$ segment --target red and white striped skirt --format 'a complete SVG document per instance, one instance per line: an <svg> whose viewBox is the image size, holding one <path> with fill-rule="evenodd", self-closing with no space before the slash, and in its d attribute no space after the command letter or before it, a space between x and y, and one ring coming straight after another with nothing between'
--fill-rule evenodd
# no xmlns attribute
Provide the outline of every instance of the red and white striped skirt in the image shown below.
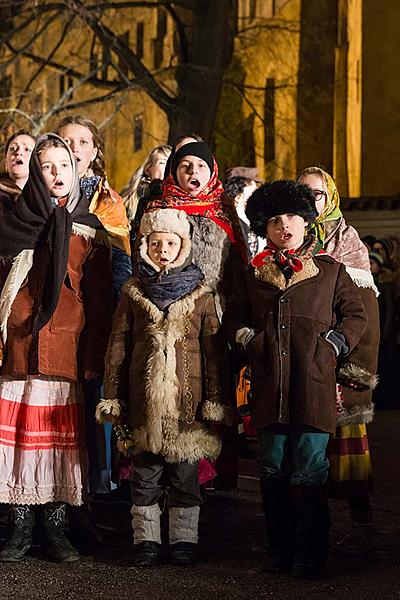
<svg viewBox="0 0 400 600"><path fill-rule="evenodd" d="M83 408L78 383L60 378L37 375L21 379L9 377L0 377L0 502L11 504L42 504L59 501L75 505L82 504L85 490L87 463L84 447Z"/></svg>

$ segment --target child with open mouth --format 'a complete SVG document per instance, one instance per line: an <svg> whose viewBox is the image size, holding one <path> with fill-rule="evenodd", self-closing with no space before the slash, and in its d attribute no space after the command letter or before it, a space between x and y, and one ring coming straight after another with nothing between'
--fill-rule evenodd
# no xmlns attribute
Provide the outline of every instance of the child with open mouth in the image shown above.
<svg viewBox="0 0 400 600"><path fill-rule="evenodd" d="M36 506L41 505L43 509L40 525L43 530L42 547L51 559L58 562L71 562L79 559L79 554L65 536L66 506L82 506L86 495L86 461L82 413L81 382L95 379L102 370L108 335L111 325L112 298L111 260L106 231L96 216L88 212L88 200L80 190L77 164L67 143L56 134L48 133L39 138L30 158L28 179L17 202L0 219L0 409L0 502L10 505L11 536L0 552L0 562L18 562L32 546ZM80 361L77 365L78 348Z"/></svg>
<svg viewBox="0 0 400 600"><path fill-rule="evenodd" d="M230 251L231 245L234 250L233 254L239 261L246 260L246 249L237 220L229 209L223 205L221 198L224 189L218 178L218 167L211 150L205 142L190 141L181 146L172 156L170 173L163 183L161 196L148 204L147 211L159 208L174 208L185 211L193 228L193 261L203 272L206 283L212 287L217 294L218 313L221 317L225 293L227 272L229 271L232 255Z"/></svg>
<svg viewBox="0 0 400 600"><path fill-rule="evenodd" d="M224 315L224 323L230 343L246 350L251 370L251 400L249 404L253 427L257 430L260 452L261 473L260 484L267 531L267 553L265 569L270 572L290 572L296 577L314 579L324 575L329 545L329 514L327 488L329 462L325 455L330 433L336 429L336 382L343 360L358 343L366 327L365 312L356 287L342 265L321 251L317 238L308 234L307 228L314 223L318 215L314 195L308 187L288 179L261 186L248 200L246 212L252 231L268 240L266 248L252 259L250 265L236 281Z"/></svg>

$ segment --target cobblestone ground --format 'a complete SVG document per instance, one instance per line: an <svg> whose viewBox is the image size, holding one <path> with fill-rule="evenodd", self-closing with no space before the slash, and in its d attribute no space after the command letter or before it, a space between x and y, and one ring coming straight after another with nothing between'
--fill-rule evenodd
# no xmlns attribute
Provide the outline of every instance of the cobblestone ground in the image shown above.
<svg viewBox="0 0 400 600"><path fill-rule="evenodd" d="M110 600L227 599L272 599L383 600L400 599L400 508L398 499L400 492L400 411L380 412L369 430L374 467L376 491L373 500L376 531L373 550L369 556L362 559L341 558L332 554L329 562L330 574L326 579L315 582L299 581L287 576L262 573L263 543L263 518L258 493L256 464L250 460L242 460L239 490L233 493L219 493L209 498L202 514L202 561L194 568L178 568L165 565L153 570L139 570L130 566L129 505L122 502L111 504L99 503L94 506L94 514L103 528L105 543L87 548L81 562L67 565L59 565L48 562L38 548L34 548L29 556L20 563L0 566L0 600L68 600L83 599ZM348 510L342 502L332 502L333 525L332 536L333 544L349 527ZM0 536L4 538L5 528L3 523Z"/></svg>

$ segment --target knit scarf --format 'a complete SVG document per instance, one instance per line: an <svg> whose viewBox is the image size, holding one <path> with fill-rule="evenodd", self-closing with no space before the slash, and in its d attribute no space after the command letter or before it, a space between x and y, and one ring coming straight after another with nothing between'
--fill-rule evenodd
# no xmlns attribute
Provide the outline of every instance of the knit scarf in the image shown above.
<svg viewBox="0 0 400 600"><path fill-rule="evenodd" d="M306 237L303 244L297 249L281 249L271 242L268 243L266 249L254 257L251 261L252 266L257 268L269 262L274 262L282 272L287 280L295 273L300 272L304 267L304 262L322 251L321 246L318 241L314 236L311 235Z"/></svg>
<svg viewBox="0 0 400 600"><path fill-rule="evenodd" d="M41 290L33 321L32 330L35 334L49 321L57 306L66 272L69 249L69 245L73 222L89 227L93 231L102 226L97 218L88 213L88 201L80 194L78 173L76 162L68 145L64 140L55 134L49 133L40 137L32 153L29 166L29 178L13 208L5 213L0 223L0 256L14 259L12 269L18 268L18 258L25 251L33 252L40 245L47 245L48 257L43 281L38 283ZM52 204L51 197L42 173L36 149L40 142L53 139L60 140L69 153L73 171L73 183L69 194L57 207Z"/></svg>
<svg viewBox="0 0 400 600"><path fill-rule="evenodd" d="M171 304L189 294L197 288L200 283L204 278L202 271L195 264L190 264L185 268L170 272L157 272L149 265L142 261L135 264L133 275L141 281L146 296L161 310L165 310Z"/></svg>
<svg viewBox="0 0 400 600"><path fill-rule="evenodd" d="M197 196L193 197L176 184L171 174L165 179L162 185L162 195L150 201L146 208L146 212L161 208L173 208L185 211L187 215L196 215L211 219L226 232L231 242L242 257L246 260L246 247L236 219L234 218L233 211L224 206L221 200L221 196L223 192L223 188L221 183L218 179L218 168L214 158L214 168L210 179L206 185Z"/></svg>

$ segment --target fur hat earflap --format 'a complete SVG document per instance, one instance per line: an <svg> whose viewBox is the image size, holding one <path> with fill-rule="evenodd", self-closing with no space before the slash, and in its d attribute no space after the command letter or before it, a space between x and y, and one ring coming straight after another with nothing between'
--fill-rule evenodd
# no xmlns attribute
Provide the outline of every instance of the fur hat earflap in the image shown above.
<svg viewBox="0 0 400 600"><path fill-rule="evenodd" d="M142 236L139 251L141 257L146 263L151 265L156 271L160 271L159 267L153 263L148 254L148 239L151 233L159 232L176 234L181 238L182 242L181 248L178 256L176 260L168 266L168 270L182 266L187 260L191 251L190 224L184 211L170 208L165 208L152 211L144 214L141 220L140 227L140 232Z"/></svg>
<svg viewBox="0 0 400 600"><path fill-rule="evenodd" d="M250 197L247 203L246 214L250 222L251 229L260 237L266 237L266 227L267 223L272 217L285 214L292 214L301 216L310 225L316 220L318 213L315 207L315 201L314 196L310 188L295 181L289 180L277 180L277 181L260 186Z"/></svg>

